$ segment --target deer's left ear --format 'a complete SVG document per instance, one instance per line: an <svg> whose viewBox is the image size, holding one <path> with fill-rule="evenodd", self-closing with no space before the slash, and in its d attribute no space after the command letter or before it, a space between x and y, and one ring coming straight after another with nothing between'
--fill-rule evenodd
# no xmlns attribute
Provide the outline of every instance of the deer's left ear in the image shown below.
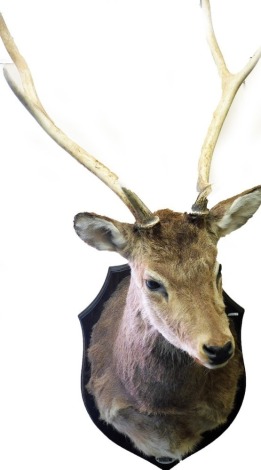
<svg viewBox="0 0 261 470"><path fill-rule="evenodd" d="M212 231L216 233L219 237L224 236L239 228L247 222L257 210L261 203L261 186L257 186L242 193L219 203L210 210L209 217Z"/></svg>

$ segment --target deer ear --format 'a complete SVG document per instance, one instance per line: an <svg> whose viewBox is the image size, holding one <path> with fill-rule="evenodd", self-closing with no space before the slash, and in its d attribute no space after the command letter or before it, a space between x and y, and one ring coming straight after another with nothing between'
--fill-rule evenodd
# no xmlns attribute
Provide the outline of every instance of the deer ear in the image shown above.
<svg viewBox="0 0 261 470"><path fill-rule="evenodd" d="M126 233L127 235L126 227L130 224L122 224L114 220L91 213L78 213L74 219L74 228L79 237L85 242L91 246L99 250L104 250L121 252L127 244L127 240Z"/></svg>
<svg viewBox="0 0 261 470"><path fill-rule="evenodd" d="M213 207L210 211L211 228L219 237L224 236L244 225L253 215L257 210L261 203L261 186L257 186L238 195L223 201Z"/></svg>

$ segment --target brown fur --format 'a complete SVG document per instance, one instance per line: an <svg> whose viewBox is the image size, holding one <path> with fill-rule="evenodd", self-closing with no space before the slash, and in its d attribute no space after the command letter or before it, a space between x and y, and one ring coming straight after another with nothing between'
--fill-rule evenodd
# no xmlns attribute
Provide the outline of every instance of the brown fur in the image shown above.
<svg viewBox="0 0 261 470"><path fill-rule="evenodd" d="M216 275L213 270L217 253L216 247L217 237L210 228L208 219L165 210L156 212L162 222L149 230L138 230L127 224L120 225L121 230L128 242L121 252L129 259L132 270L132 277L123 281L114 295L107 303L100 319L94 328L88 356L91 363L91 378L87 389L94 395L101 418L129 437L143 453L157 457L170 457L179 459L194 448L201 438L203 432L213 429L225 422L233 407L239 377L242 371L242 357L236 344L233 356L225 366L212 370L201 365L201 356L194 357L185 350L193 343L193 351L198 350L197 339L203 333L213 344L222 345L229 333L232 337L224 310L221 285L217 286ZM155 271L162 278L168 280L168 301L156 293L144 293L144 279L146 268ZM164 321L163 333L167 328L173 335L173 344L154 325ZM176 334L184 348L174 346ZM155 297L150 306L150 296ZM159 310L162 318L156 318ZM149 315L153 309L152 320Z"/></svg>

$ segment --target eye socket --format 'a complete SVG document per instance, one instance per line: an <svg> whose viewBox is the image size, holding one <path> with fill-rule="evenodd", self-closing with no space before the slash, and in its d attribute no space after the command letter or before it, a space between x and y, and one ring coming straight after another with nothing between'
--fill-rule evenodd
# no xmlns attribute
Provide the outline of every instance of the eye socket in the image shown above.
<svg viewBox="0 0 261 470"><path fill-rule="evenodd" d="M157 281L151 280L145 280L146 285L149 290L153 291L157 291L163 289L163 288L162 284L158 283Z"/></svg>

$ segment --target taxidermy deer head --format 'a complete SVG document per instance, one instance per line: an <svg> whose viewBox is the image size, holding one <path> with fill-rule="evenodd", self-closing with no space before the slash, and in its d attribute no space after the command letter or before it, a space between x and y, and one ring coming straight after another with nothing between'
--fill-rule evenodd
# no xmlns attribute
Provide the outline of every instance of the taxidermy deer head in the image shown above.
<svg viewBox="0 0 261 470"><path fill-rule="evenodd" d="M209 179L211 160L219 134L237 91L257 63L261 55L259 48L239 73L233 74L229 71L217 42L213 28L209 0L201 0L206 19L208 42L221 79L222 95L209 126L199 159L197 188L199 194L189 213L178 213L167 209L151 212L135 193L120 183L119 177L73 141L56 126L43 107L36 92L29 68L17 48L1 15L0 30L2 39L13 63L4 66L4 75L14 93L47 133L63 148L114 191L128 207L135 219L134 224L124 223L92 213L81 213L75 216L74 228L83 241L99 250L116 251L129 261L132 277L123 283L105 307L103 315L94 329L89 356L93 372L87 389L93 394L102 419L127 436L144 455L155 457L159 462L179 460L194 449L204 432L215 428L225 422L232 409L238 382L242 369L242 361L233 329L225 312L222 290L220 266L216 260L218 240L245 224L261 205L261 186L257 186L221 202L209 210L207 198L211 191Z"/></svg>

